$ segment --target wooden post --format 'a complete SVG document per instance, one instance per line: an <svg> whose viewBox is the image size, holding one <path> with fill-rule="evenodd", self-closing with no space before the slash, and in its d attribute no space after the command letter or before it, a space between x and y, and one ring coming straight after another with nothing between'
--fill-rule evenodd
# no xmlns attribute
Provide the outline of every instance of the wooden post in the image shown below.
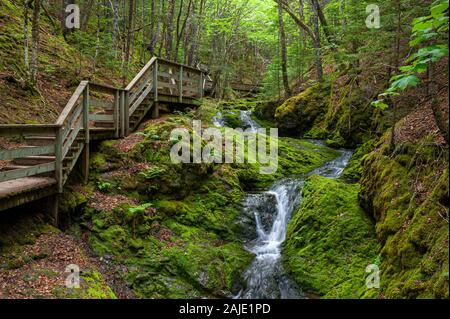
<svg viewBox="0 0 450 319"><path fill-rule="evenodd" d="M124 110L125 128L125 136L128 136L130 132L130 126L129 107L129 91L125 91L124 94Z"/></svg>
<svg viewBox="0 0 450 319"><path fill-rule="evenodd" d="M89 132L89 85L87 85L84 92L83 99L83 122L84 126L85 138L84 146L81 161L82 175L85 182L88 182L89 174L89 143L90 139Z"/></svg>
<svg viewBox="0 0 450 319"><path fill-rule="evenodd" d="M154 105L153 105L151 117L154 119L159 118L159 102L154 102Z"/></svg>
<svg viewBox="0 0 450 319"><path fill-rule="evenodd" d="M199 98L202 99L203 97L203 72L201 72L199 76L200 80L199 78Z"/></svg>
<svg viewBox="0 0 450 319"><path fill-rule="evenodd" d="M62 147L63 144L62 137L63 134L62 127L58 127L56 130L55 135L55 177L57 181L57 189L58 193L62 193L63 191L63 168Z"/></svg>
<svg viewBox="0 0 450 319"><path fill-rule="evenodd" d="M184 69L183 71L183 66L180 66L179 75L179 84L178 88L179 92L179 103L182 103L183 95L183 75Z"/></svg>
<svg viewBox="0 0 450 319"><path fill-rule="evenodd" d="M59 225L59 194L58 194L47 197L46 202L47 200L47 206L48 214L54 227L58 227Z"/></svg>
<svg viewBox="0 0 450 319"><path fill-rule="evenodd" d="M114 116L113 116L115 132L115 138L119 138L119 129L120 117L119 113L120 109L120 94L119 90L116 90L115 94L114 107Z"/></svg>
<svg viewBox="0 0 450 319"><path fill-rule="evenodd" d="M126 135L125 126L125 91L121 90L120 93L120 121L121 133L121 137L123 137Z"/></svg>
<svg viewBox="0 0 450 319"><path fill-rule="evenodd" d="M154 95L154 101L157 102L158 100L158 60L156 60L154 64L153 73L153 81L154 89L153 87Z"/></svg>

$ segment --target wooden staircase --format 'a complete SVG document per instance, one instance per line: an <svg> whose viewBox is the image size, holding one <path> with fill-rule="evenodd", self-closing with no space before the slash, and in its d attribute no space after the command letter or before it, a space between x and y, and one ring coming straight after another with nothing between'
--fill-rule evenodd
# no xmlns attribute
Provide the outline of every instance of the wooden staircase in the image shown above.
<svg viewBox="0 0 450 319"><path fill-rule="evenodd" d="M206 77L201 70L155 57L150 60L125 89L113 87L82 81L63 110L55 124L21 125L0 125L0 138L10 140L15 147L0 150L0 211L32 201L62 193L64 185L77 163L80 163L83 176L87 180L89 172L89 141L124 137L137 128L149 111L153 117L159 117L159 103L187 106L197 105L197 100L203 98ZM57 224L57 197L49 197L55 220Z"/></svg>

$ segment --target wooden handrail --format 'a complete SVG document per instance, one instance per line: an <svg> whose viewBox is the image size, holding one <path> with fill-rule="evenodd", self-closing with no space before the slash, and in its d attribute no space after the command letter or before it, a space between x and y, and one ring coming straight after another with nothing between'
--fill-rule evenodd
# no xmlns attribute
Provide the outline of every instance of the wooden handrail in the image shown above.
<svg viewBox="0 0 450 319"><path fill-rule="evenodd" d="M43 174L52 173L57 181L57 191L62 193L64 184L77 161L81 156L86 175L88 171L90 134L91 126L95 129L100 127L100 134L104 126L95 126L96 122L108 125L111 120L113 124L112 129L116 138L128 135L130 130L130 118L135 117L133 129L153 105L144 103L143 113L134 114L148 96L152 96L152 102L158 113L159 96L170 97L169 101L183 103L183 99L203 98L203 77L205 72L197 68L159 58L153 57L132 80L125 89L86 81L81 81L77 87L54 124L0 124L0 136L12 137L16 136L26 139L41 139L47 141L45 145L32 147L28 146L18 147L11 150L0 150L0 159L7 161L35 156L42 156L48 154L54 154L54 162L41 164L15 170L0 172L0 181ZM114 96L113 102L103 98L104 94ZM102 93L91 97L91 91ZM91 111L90 105L95 106Z"/></svg>
<svg viewBox="0 0 450 319"><path fill-rule="evenodd" d="M58 118L56 124L59 125L63 125L67 117L73 109L76 103L82 95L89 83L88 81L81 81L81 82L69 100L69 101Z"/></svg>
<svg viewBox="0 0 450 319"><path fill-rule="evenodd" d="M185 65L180 63L167 60L162 58L158 58L158 61L163 63L166 64L172 65L180 67L184 67L182 68L187 69L198 72L199 73L205 73L205 72L197 68L191 66Z"/></svg>
<svg viewBox="0 0 450 319"><path fill-rule="evenodd" d="M147 71L153 64L157 59L158 58L154 57L150 59L150 60L141 70L135 77L128 85L125 89L127 91L131 90L136 84L140 79Z"/></svg>

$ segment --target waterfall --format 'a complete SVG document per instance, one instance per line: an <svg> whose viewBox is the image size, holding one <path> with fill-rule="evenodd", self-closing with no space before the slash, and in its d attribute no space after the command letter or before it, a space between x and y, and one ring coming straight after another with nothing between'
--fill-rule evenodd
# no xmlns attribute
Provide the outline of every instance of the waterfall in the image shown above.
<svg viewBox="0 0 450 319"><path fill-rule="evenodd" d="M243 204L243 215L250 216L255 220L249 224L254 225L254 239L250 241L246 248L257 256L243 275L247 285L233 298L238 299L291 299L306 298L284 270L281 260L282 245L286 238L287 227L292 214L298 207L302 200L301 192L304 182L304 178L283 178L273 184L269 190L264 192L248 194ZM339 178L352 155L352 151L340 149L341 156L312 171L309 175L316 174L330 178ZM245 129L249 129L255 133L260 127L251 117L251 111L240 111L240 119ZM220 127L227 125L219 111L213 119L213 124ZM323 141L311 140L313 144L324 146Z"/></svg>
<svg viewBox="0 0 450 319"><path fill-rule="evenodd" d="M281 249L286 237L287 228L291 215L301 202L301 190L305 180L301 178L285 178L276 182L268 191L250 195L244 202L244 210L253 212L257 237L247 248L257 256L251 266L245 271L244 276L247 286L234 298L253 299L269 299L282 298L291 299L304 298L299 289L286 273L281 262ZM341 156L310 173L317 174L330 178L337 178L341 175L353 152L346 150L340 150ZM270 218L271 213L275 218ZM263 220L262 216L266 216Z"/></svg>

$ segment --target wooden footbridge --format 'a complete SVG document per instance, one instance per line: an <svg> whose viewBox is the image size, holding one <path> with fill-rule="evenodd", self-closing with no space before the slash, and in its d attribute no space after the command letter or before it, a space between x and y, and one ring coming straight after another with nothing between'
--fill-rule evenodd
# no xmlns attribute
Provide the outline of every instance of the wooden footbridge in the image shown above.
<svg viewBox="0 0 450 319"><path fill-rule="evenodd" d="M54 221L58 224L58 194L62 193L67 179L78 163L83 176L87 180L89 172L89 141L125 137L136 128L150 111L153 117L159 117L159 104L195 105L195 101L203 97L205 85L205 76L201 70L154 57L150 60L125 89L111 87L83 81L78 86L57 120L55 124L23 125L0 125L0 137L8 140L9 149L0 149L0 211L43 198L48 198Z"/></svg>

